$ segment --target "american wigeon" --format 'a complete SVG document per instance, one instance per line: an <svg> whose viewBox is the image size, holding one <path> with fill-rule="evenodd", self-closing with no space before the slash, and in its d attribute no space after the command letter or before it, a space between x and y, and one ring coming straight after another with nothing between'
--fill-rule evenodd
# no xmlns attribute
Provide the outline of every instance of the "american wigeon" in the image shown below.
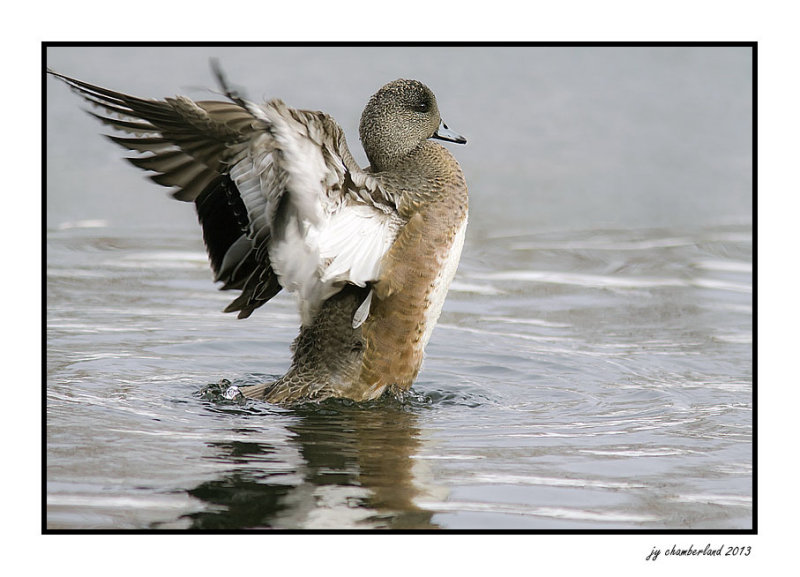
<svg viewBox="0 0 800 577"><path fill-rule="evenodd" d="M93 114L108 125L133 136L109 136L115 142L141 155L129 159L134 165L156 173L150 177L161 185L174 187L174 198L195 203L215 278L225 290L241 290L241 294L224 310L245 318L284 288L296 295L302 323L289 371L275 382L241 388L246 396L280 403L336 396L359 400L375 399L388 389L408 390L419 372L425 348L438 317L460 258L468 216L467 185L458 163L446 148L430 139L466 143L464 138L448 130L441 119L434 93L419 81L401 79L388 83L372 96L362 114L359 133L371 167L361 170L350 153L341 127L325 113L291 109L278 99L258 105L229 92L219 71L217 75L230 101L194 101L182 96L162 100L144 99L102 88L49 71L110 115Z"/></svg>

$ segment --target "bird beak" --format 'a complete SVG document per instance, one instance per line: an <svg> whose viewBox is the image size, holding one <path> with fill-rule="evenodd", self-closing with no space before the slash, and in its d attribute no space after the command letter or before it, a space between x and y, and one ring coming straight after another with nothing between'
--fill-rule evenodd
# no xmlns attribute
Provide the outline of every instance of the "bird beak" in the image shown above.
<svg viewBox="0 0 800 577"><path fill-rule="evenodd" d="M459 144L466 144L467 141L466 138L460 135L449 129L443 121L441 121L438 129L433 134L432 138L452 142Z"/></svg>

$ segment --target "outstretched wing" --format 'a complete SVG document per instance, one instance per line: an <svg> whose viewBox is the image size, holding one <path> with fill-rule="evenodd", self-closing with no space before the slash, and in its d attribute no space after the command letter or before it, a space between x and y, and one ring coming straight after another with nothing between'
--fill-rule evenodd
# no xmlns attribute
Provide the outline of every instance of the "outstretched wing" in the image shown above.
<svg viewBox="0 0 800 577"><path fill-rule="evenodd" d="M291 109L278 100L258 105L236 98L234 102L194 101L182 96L160 100L144 99L109 90L50 71L52 75L66 82L87 101L102 108L107 114L90 113L108 125L131 136L109 136L115 143L141 154L128 161L155 174L149 177L160 185L174 187L173 197L195 203L215 280L223 282L222 289L237 289L243 292L224 310L246 317L284 288L298 295L303 324L309 324L323 302L348 283L364 286L378 278L381 259L393 242L402 223L391 198L384 194L375 177L359 168L348 149L342 129L327 114Z"/></svg>

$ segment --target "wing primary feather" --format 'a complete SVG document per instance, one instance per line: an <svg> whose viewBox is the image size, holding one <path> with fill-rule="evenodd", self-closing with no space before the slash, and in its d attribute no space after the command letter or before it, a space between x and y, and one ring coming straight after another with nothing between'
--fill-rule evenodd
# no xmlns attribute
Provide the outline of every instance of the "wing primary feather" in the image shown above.
<svg viewBox="0 0 800 577"><path fill-rule="evenodd" d="M155 134L159 132L153 125L147 122L142 122L128 121L110 118L97 114L88 110L86 112L99 120L104 124L108 125L116 129L131 133L142 134Z"/></svg>
<svg viewBox="0 0 800 577"><path fill-rule="evenodd" d="M221 89L228 98L233 102L246 109L248 108L248 104L244 99L240 97L238 93L230 89L218 59L212 58L210 61L212 71Z"/></svg>

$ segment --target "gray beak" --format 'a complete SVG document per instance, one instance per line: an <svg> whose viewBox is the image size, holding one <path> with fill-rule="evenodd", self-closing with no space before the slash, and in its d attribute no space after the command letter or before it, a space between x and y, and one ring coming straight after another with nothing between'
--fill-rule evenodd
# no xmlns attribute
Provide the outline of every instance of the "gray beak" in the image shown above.
<svg viewBox="0 0 800 577"><path fill-rule="evenodd" d="M467 141L466 138L450 130L442 120L438 129L433 134L432 138L452 142L459 144L466 144Z"/></svg>

